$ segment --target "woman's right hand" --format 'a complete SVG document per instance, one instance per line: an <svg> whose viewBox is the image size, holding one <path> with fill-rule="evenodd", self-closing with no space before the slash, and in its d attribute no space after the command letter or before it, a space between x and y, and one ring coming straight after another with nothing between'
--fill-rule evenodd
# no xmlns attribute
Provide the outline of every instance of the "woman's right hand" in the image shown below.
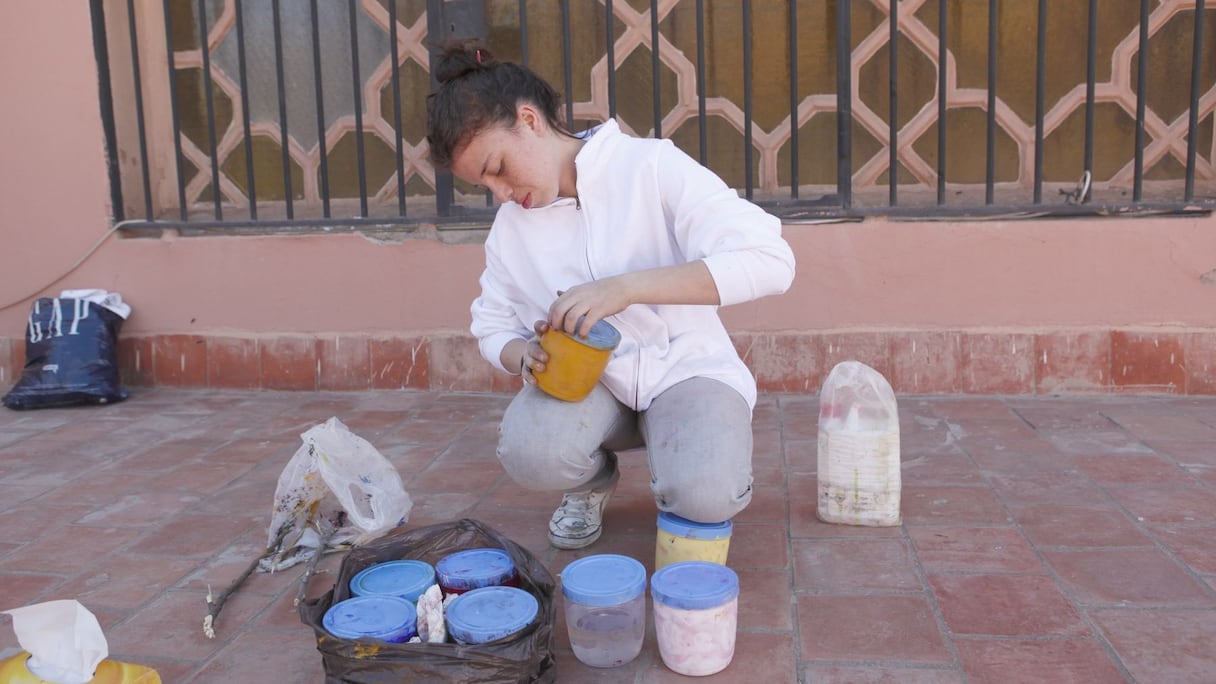
<svg viewBox="0 0 1216 684"><path fill-rule="evenodd" d="M521 360L521 375L525 384L535 384L534 372L543 372L549 359L548 355L540 345L539 340L544 333L550 329L549 323L544 320L539 320L534 323L535 338L526 341Z"/></svg>

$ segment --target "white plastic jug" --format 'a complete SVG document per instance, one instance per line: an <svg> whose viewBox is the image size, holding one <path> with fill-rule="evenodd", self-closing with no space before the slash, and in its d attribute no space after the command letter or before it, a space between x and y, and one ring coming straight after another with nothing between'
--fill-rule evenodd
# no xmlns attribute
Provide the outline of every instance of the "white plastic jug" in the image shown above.
<svg viewBox="0 0 1216 684"><path fill-rule="evenodd" d="M901 488L898 408L893 389L880 372L858 361L844 361L834 367L821 389L818 439L818 518L829 523L871 526L895 526L900 524L900 506Z"/></svg>

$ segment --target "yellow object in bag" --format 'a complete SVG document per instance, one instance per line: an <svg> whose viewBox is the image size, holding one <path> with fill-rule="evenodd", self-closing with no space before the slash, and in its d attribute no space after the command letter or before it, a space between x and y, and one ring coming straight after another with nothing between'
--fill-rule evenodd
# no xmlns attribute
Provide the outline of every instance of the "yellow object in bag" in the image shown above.
<svg viewBox="0 0 1216 684"><path fill-rule="evenodd" d="M156 671L148 667L107 659L100 662L95 670L94 677L86 684L161 684L161 679ZM24 652L0 662L0 684L53 684L30 672L25 663L31 654Z"/></svg>
<svg viewBox="0 0 1216 684"><path fill-rule="evenodd" d="M61 599L0 611L12 617L14 631L23 652L0 663L0 684L160 684L161 680L158 674L150 668L106 659L109 653L107 642L95 615L74 599Z"/></svg>

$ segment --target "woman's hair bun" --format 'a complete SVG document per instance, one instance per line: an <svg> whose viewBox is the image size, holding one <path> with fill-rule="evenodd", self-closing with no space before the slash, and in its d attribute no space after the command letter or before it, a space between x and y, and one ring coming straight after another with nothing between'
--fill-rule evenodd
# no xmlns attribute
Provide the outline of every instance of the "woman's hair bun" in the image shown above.
<svg viewBox="0 0 1216 684"><path fill-rule="evenodd" d="M441 45L436 63L434 74L438 83L443 84L462 77L470 73L491 68L498 63L497 58L477 39L452 39Z"/></svg>
<svg viewBox="0 0 1216 684"><path fill-rule="evenodd" d="M570 135L560 113L561 95L544 79L526 67L511 61L501 61L477 39L452 39L430 47L434 48L432 76L439 86L427 97L427 138L430 160L438 169L450 169L456 152L476 134L492 126L511 127L517 123L520 103L530 103L543 113L546 123L555 131Z"/></svg>

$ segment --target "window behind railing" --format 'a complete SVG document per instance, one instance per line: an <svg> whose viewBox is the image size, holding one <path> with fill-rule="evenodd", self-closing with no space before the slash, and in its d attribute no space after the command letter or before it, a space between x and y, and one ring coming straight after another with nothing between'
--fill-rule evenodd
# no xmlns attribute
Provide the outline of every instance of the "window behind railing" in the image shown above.
<svg viewBox="0 0 1216 684"><path fill-rule="evenodd" d="M424 140L426 94L432 91L428 45L450 36L483 38L501 58L529 64L566 96L566 116L576 131L614 116L635 135L669 137L743 194L789 220L847 218L876 214L904 217L1014 216L1208 211L1216 205L1216 15L1202 0L903 0L743 0L163 0L92 0L112 157L116 213L124 228L226 230L485 224L494 210L489 196L432 169Z"/></svg>

